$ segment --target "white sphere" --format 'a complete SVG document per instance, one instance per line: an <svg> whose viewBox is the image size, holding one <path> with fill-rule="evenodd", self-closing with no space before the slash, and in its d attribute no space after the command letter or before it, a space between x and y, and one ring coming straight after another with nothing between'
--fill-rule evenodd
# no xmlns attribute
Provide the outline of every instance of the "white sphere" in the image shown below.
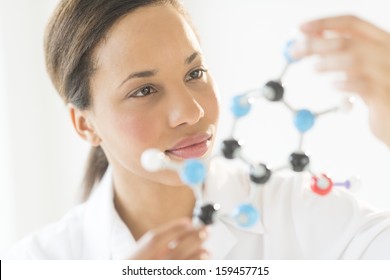
<svg viewBox="0 0 390 280"><path fill-rule="evenodd" d="M272 88L268 86L264 86L262 89L262 94L265 98L269 100L273 100L274 99L276 94L275 95L275 91Z"/></svg>
<svg viewBox="0 0 390 280"><path fill-rule="evenodd" d="M353 108L355 101L356 103L356 98L355 96L346 94L346 95L342 97L340 104L340 111L343 113L349 113Z"/></svg>
<svg viewBox="0 0 390 280"><path fill-rule="evenodd" d="M267 171L266 167L262 165L254 165L253 168L253 174L258 177L262 177L262 176L266 175Z"/></svg>
<svg viewBox="0 0 390 280"><path fill-rule="evenodd" d="M324 190L328 189L330 187L330 183L328 179L322 176L318 178L317 185L319 189Z"/></svg>
<svg viewBox="0 0 390 280"><path fill-rule="evenodd" d="M164 168L165 162L165 157L166 157L164 153L157 149L149 149L144 151L141 157L141 163L145 170L146 170L150 172L155 172L160 170Z"/></svg>
<svg viewBox="0 0 390 280"><path fill-rule="evenodd" d="M354 176L349 179L350 183L350 187L349 190L354 193L355 193L359 192L362 188L362 184L361 180L358 176Z"/></svg>

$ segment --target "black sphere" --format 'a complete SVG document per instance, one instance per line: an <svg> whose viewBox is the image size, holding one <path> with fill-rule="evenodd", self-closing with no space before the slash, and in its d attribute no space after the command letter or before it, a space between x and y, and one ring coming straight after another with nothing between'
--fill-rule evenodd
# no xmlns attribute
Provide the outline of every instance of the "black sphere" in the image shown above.
<svg viewBox="0 0 390 280"><path fill-rule="evenodd" d="M270 179L271 175L271 170L264 164L261 163L256 166L254 166L252 165L250 169L250 180L255 183L258 184L264 184Z"/></svg>
<svg viewBox="0 0 390 280"><path fill-rule="evenodd" d="M223 140L222 150L224 157L228 159L234 159L237 155L238 154L240 149L241 149L241 146L237 140L233 139Z"/></svg>
<svg viewBox="0 0 390 280"><path fill-rule="evenodd" d="M308 156L304 153L295 152L291 154L289 158L289 161L292 167L293 171L298 172L302 172L305 168L310 162L310 160Z"/></svg>
<svg viewBox="0 0 390 280"><path fill-rule="evenodd" d="M203 206L202 205L200 213L198 217L205 225L209 225L213 223L215 219L215 215L219 208L219 205L217 204L207 204Z"/></svg>
<svg viewBox="0 0 390 280"><path fill-rule="evenodd" d="M264 94L264 97L270 101L277 102L275 101L279 101L283 98L284 94L284 88L280 82L276 81L270 81L265 84L265 87L272 92L272 94Z"/></svg>

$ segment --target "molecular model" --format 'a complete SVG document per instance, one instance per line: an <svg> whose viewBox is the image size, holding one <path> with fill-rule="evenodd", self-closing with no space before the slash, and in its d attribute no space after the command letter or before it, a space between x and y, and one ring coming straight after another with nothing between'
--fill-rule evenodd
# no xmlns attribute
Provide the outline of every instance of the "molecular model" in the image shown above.
<svg viewBox="0 0 390 280"><path fill-rule="evenodd" d="M283 85L283 78L290 65L296 61L290 56L289 49L294 41L290 41L286 45L284 53L286 64L279 78L270 81L260 88L248 91L232 98L230 108L234 117L230 137L222 142L221 153L228 160L239 159L249 166L249 177L252 182L250 196L257 192L260 186L268 182L273 174L284 169L289 168L296 172L310 171L311 177L311 190L315 193L322 196L329 194L334 186L343 187L347 189L358 189L360 181L355 177L343 182L335 182L324 173L317 175L309 169L310 159L303 149L303 140L305 133L311 129L319 117L332 112L341 111L348 112L352 107L354 98L346 97L340 105L320 112L313 112L307 109L301 109L297 110L288 104L284 98L285 91ZM271 102L282 102L288 110L292 113L295 127L300 136L297 150L290 154L287 165L271 169L264 163L253 164L242 154L242 146L238 140L233 137L235 128L238 120L249 114L254 103L262 97ZM206 164L198 159L191 159L181 162L174 162L160 150L151 149L144 152L141 158L142 165L148 172L155 172L164 169L169 169L178 172L181 179L184 183L193 189L196 200L194 212L194 223L211 224L222 216L218 213L219 204L210 204L202 205L202 189L206 176ZM250 203L241 203L229 215L240 227L253 227L260 219L260 211Z"/></svg>
<svg viewBox="0 0 390 280"><path fill-rule="evenodd" d="M156 149L148 149L142 154L141 163L146 170L150 172L155 172L164 169L169 169L178 172L182 182L191 187L195 195L196 202L193 215L195 224L201 223L207 225L212 224L217 219L221 217L218 212L220 205L218 204L207 204L203 205L202 198L202 187L205 180L207 171L205 163L198 159L189 159L182 162L174 162L162 152ZM260 218L258 210L250 204L243 203L237 206L229 216L233 218L238 225L242 227L250 227L256 224Z"/></svg>

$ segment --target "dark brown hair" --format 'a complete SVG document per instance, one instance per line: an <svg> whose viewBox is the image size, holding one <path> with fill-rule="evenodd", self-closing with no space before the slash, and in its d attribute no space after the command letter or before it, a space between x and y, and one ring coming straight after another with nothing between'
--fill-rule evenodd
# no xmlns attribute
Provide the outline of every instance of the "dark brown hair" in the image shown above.
<svg viewBox="0 0 390 280"><path fill-rule="evenodd" d="M171 5L178 9L181 13L185 14L179 0L62 0L56 9L47 27L44 45L47 70L54 85L65 103L71 103L79 109L84 110L91 108L93 102L90 92L90 80L94 70L94 63L92 55L94 48L102 41L109 30L119 19L141 7L156 5ZM89 156L83 181L85 198L88 197L94 185L101 180L108 167L108 161L101 147L92 147Z"/></svg>

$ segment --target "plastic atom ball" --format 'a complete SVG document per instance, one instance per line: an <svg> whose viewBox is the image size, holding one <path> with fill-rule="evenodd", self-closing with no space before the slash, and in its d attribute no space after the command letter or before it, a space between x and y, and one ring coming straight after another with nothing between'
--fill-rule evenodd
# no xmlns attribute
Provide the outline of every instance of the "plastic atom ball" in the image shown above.
<svg viewBox="0 0 390 280"><path fill-rule="evenodd" d="M352 176L349 180L349 190L355 193L359 192L362 188L362 184L360 178L357 176Z"/></svg>
<svg viewBox="0 0 390 280"><path fill-rule="evenodd" d="M144 151L141 157L141 163L142 165L145 169L146 170L150 172L155 172L160 170L164 168L164 164L165 154L159 150L157 149L149 149L145 151Z"/></svg>
<svg viewBox="0 0 390 280"><path fill-rule="evenodd" d="M204 165L200 160L194 159L189 159L184 162L180 175L181 178L184 183L191 186L195 186L200 184L204 182L206 175L206 169Z"/></svg>
<svg viewBox="0 0 390 280"><path fill-rule="evenodd" d="M218 210L220 209L220 205L218 204L207 204L201 207L201 211L199 215L199 219L204 223L202 224L208 225L212 224L215 222Z"/></svg>
<svg viewBox="0 0 390 280"><path fill-rule="evenodd" d="M237 206L232 215L233 218L238 225L242 227L251 227L255 225L258 221L260 218L259 212L258 211L253 205L249 204L242 204L238 206Z"/></svg>
<svg viewBox="0 0 390 280"><path fill-rule="evenodd" d="M325 174L321 174L319 177L315 176L312 177L311 186L312 191L317 194L322 195L327 195L332 189L333 185L333 181L327 176Z"/></svg>
<svg viewBox="0 0 390 280"><path fill-rule="evenodd" d="M231 106L230 108L235 118L239 118L244 116L248 114L249 113L251 109L251 105L248 101L246 97L242 95L241 95L233 97L231 102Z"/></svg>
<svg viewBox="0 0 390 280"><path fill-rule="evenodd" d="M340 104L340 111L344 113L346 113L350 112L353 108L354 105L356 101L356 97L355 96L351 96L347 95L342 97Z"/></svg>
<svg viewBox="0 0 390 280"><path fill-rule="evenodd" d="M297 129L302 133L306 132L312 128L315 122L315 115L310 111L306 109L298 110L294 118L294 123Z"/></svg>
<svg viewBox="0 0 390 280"><path fill-rule="evenodd" d="M250 170L250 180L255 183L258 184L264 184L269 181L270 178L272 173L270 169L267 165L261 163L256 165L251 165Z"/></svg>
<svg viewBox="0 0 390 280"><path fill-rule="evenodd" d="M290 50L292 46L295 42L295 40L289 40L286 44L284 48L283 54L284 54L285 59L287 62L288 63L293 63L299 60L300 59L295 59L295 58L291 56L291 52Z"/></svg>
<svg viewBox="0 0 390 280"><path fill-rule="evenodd" d="M293 170L293 171L298 172L302 172L307 166L310 162L310 159L308 155L302 152L295 152L291 154L289 158L289 163L290 163Z"/></svg>
<svg viewBox="0 0 390 280"><path fill-rule="evenodd" d="M282 82L276 81L270 81L266 83L262 90L262 93L265 98L270 101L274 102L282 100L284 95L284 88L281 83Z"/></svg>
<svg viewBox="0 0 390 280"><path fill-rule="evenodd" d="M235 139L227 139L229 140L224 140L222 143L222 152L225 158L229 159L233 159L240 155L241 148L241 144Z"/></svg>

